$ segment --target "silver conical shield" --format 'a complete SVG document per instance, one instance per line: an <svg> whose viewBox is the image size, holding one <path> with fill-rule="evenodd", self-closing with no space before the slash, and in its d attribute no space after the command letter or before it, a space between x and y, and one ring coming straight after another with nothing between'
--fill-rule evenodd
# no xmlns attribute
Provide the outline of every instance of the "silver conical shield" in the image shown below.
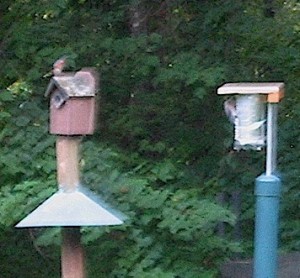
<svg viewBox="0 0 300 278"><path fill-rule="evenodd" d="M96 226L119 225L123 224L123 221L126 217L122 214L111 208L97 197L96 195L85 189L81 188L72 192L65 192L60 190L50 197L26 217L16 225L17 228L28 227L66 226Z"/></svg>

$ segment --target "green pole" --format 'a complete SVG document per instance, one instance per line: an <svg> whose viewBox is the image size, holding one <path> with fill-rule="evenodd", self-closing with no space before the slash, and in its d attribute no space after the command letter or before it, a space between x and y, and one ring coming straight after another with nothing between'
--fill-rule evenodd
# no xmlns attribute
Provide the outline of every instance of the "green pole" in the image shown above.
<svg viewBox="0 0 300 278"><path fill-rule="evenodd" d="M256 180L256 186L255 190L256 200L255 234L254 242L255 246L254 255L254 278L273 278L277 277L277 264L278 233L279 213L279 206L281 182L277 176L273 175L261 175Z"/></svg>
<svg viewBox="0 0 300 278"><path fill-rule="evenodd" d="M268 103L267 135L266 173L260 176L256 180L255 192L256 200L255 223L254 250L254 278L277 278L278 258L277 252L278 244L279 212L279 208L281 185L281 181L279 177L273 174L276 172L277 144L277 123L278 107L277 103Z"/></svg>

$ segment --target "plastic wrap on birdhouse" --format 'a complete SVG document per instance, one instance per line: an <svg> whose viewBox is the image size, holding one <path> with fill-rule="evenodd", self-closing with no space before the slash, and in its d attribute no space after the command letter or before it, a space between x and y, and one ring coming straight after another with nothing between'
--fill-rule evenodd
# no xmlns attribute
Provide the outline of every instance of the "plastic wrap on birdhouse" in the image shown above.
<svg viewBox="0 0 300 278"><path fill-rule="evenodd" d="M234 138L234 150L246 150L250 149L257 150L261 150L265 145L265 133L266 111L266 97L263 95L240 95L236 96L236 116L234 122L235 131Z"/></svg>
<svg viewBox="0 0 300 278"><path fill-rule="evenodd" d="M234 126L235 133L234 134L234 142L233 146L235 150L247 150L251 149L256 150L261 150L265 147L267 143L266 133L267 129L266 124L270 125L270 119L267 124L266 113L266 106L270 111L270 105L276 105L284 96L284 83L280 82L243 82L239 83L227 83L218 88L217 93L220 95L226 95L230 96L224 103L224 111L230 121ZM268 117L270 113L268 112Z"/></svg>

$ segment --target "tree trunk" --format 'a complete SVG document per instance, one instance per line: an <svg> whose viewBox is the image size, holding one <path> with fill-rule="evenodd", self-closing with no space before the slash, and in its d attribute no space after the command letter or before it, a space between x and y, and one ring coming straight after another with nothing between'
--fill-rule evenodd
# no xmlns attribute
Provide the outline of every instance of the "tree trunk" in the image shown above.
<svg viewBox="0 0 300 278"><path fill-rule="evenodd" d="M129 8L130 16L130 28L131 34L133 37L137 37L143 34L147 34L147 15L146 11L145 4L142 0L133 0L131 3L130 10Z"/></svg>

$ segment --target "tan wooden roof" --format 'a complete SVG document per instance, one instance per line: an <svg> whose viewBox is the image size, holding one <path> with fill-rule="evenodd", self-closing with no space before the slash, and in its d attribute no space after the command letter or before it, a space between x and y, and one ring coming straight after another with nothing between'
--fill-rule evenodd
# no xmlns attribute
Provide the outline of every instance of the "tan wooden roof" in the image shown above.
<svg viewBox="0 0 300 278"><path fill-rule="evenodd" d="M78 97L95 96L97 89L97 79L93 71L87 70L82 70L75 73L69 73L59 76L54 76L51 80L45 93L45 96L49 96L54 90L58 89L64 92L70 97Z"/></svg>

